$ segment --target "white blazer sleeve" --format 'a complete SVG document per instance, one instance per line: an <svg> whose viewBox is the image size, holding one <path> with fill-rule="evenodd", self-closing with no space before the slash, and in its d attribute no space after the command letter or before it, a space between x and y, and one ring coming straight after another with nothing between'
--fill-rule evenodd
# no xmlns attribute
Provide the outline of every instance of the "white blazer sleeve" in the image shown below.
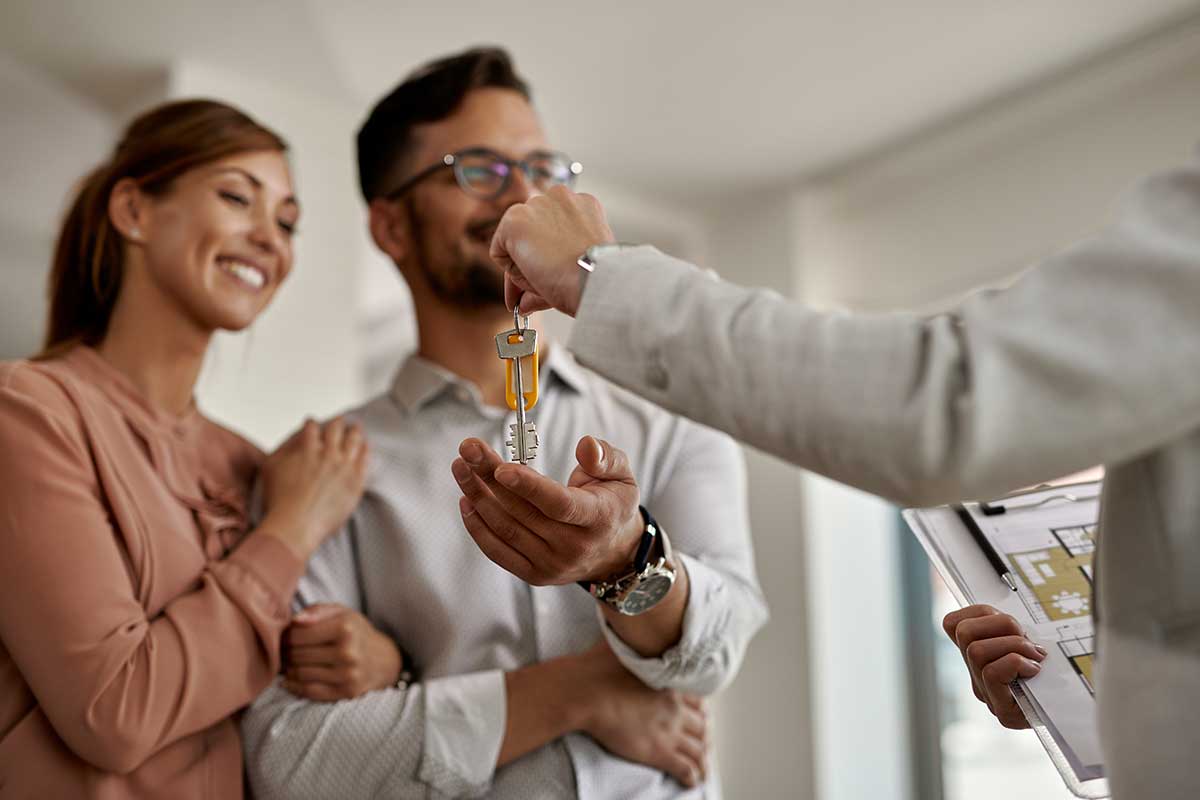
<svg viewBox="0 0 1200 800"><path fill-rule="evenodd" d="M615 249L602 255L588 281L569 345L582 363L653 401L825 476L907 504L927 505L968 496L987 496L1099 463L1119 463L1200 426L1200 166L1194 163L1141 181L1122 203L1117 219L1105 232L1035 266L1008 290L976 294L953 313L929 318L908 314L864 315L816 312L767 292L707 279L698 269L646 247Z"/></svg>

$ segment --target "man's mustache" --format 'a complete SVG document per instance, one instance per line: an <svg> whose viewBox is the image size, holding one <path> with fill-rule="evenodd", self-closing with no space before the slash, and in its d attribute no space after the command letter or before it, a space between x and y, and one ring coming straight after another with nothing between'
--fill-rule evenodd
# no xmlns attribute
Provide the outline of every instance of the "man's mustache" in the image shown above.
<svg viewBox="0 0 1200 800"><path fill-rule="evenodd" d="M494 232L500 221L499 217L487 220L468 225L467 231L471 236L479 238L490 238Z"/></svg>

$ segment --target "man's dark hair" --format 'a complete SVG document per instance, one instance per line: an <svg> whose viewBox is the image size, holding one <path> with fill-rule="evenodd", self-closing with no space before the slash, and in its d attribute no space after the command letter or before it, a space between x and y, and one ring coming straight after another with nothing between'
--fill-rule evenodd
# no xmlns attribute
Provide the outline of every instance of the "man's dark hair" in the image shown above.
<svg viewBox="0 0 1200 800"><path fill-rule="evenodd" d="M496 47L478 47L431 62L417 69L389 94L377 103L357 134L357 152L360 186L363 196L368 202L393 188L391 184L398 179L397 170L412 148L414 125L439 121L453 114L471 90L482 88L503 88L517 91L529 101L531 94L525 81L517 75L507 51Z"/></svg>

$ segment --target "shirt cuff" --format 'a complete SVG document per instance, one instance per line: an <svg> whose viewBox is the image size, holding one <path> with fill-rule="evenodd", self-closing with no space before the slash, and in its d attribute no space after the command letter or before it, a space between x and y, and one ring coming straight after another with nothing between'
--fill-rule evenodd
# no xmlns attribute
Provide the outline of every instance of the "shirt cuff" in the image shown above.
<svg viewBox="0 0 1200 800"><path fill-rule="evenodd" d="M607 623L599 606L596 612L600 617L603 633L611 648L623 665L646 685L655 689L669 688L699 694L709 694L725 682L725 669L719 656L731 615L728 605L729 593L721 573L691 556L677 552L676 557L687 571L689 580L689 596L683 619L680 641L657 657L643 657L625 643Z"/></svg>
<svg viewBox="0 0 1200 800"><path fill-rule="evenodd" d="M494 670L431 680L425 683L425 736L419 776L422 781L448 796L480 796L490 787L503 739L506 722L506 691L503 671Z"/></svg>
<svg viewBox="0 0 1200 800"><path fill-rule="evenodd" d="M239 575L249 576L254 589L253 594L262 599L262 605L272 617L289 621L291 614L291 600L297 585L305 569L305 565L286 544L272 536L250 533L229 556L214 566L214 570L227 573L232 569Z"/></svg>

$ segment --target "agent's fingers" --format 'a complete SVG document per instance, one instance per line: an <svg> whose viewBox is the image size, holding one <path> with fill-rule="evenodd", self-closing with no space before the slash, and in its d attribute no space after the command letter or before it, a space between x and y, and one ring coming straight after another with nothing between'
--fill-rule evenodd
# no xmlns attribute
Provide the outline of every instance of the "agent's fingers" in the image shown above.
<svg viewBox="0 0 1200 800"><path fill-rule="evenodd" d="M1010 685L1016 678L1032 678L1041 670L1040 665L1016 653L1012 653L988 664L983 670L983 682L990 706L994 714L1005 727L1016 729L1026 728L1030 726L1013 697Z"/></svg>
<svg viewBox="0 0 1200 800"><path fill-rule="evenodd" d="M963 620L955 629L956 641L966 665L970 672L977 696L984 702L988 701L982 682L981 669L971 663L967 656L967 650L977 640L1010 636L1024 636L1021 627L1012 616L1004 614L978 616Z"/></svg>
<svg viewBox="0 0 1200 800"><path fill-rule="evenodd" d="M968 619L1001 614L998 610L989 605L977 604L967 606L949 613L943 619L943 630L950 639L957 644L956 631L958 624Z"/></svg>

